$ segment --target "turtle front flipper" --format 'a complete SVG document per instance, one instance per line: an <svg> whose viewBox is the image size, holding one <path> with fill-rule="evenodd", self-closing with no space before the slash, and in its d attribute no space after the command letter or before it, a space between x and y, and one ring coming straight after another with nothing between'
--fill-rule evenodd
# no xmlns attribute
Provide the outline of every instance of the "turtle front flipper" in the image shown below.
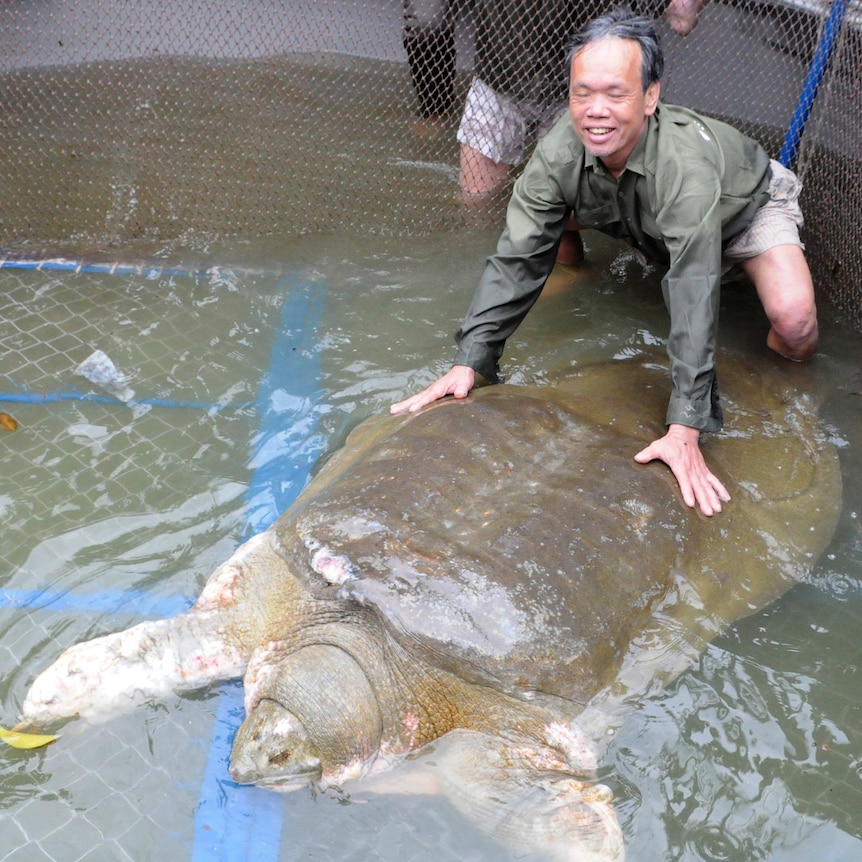
<svg viewBox="0 0 862 862"><path fill-rule="evenodd" d="M254 585L260 582L272 584L271 591L278 593L286 608L297 608L300 589L272 545L272 534L268 531L252 537L213 572L193 608L171 619L143 622L132 628L71 646L33 682L22 707L22 720L26 725L42 726L69 718L80 717L99 722L122 713L147 700L163 698L176 691L189 691L216 681L241 677L261 632L260 602L270 601L270 594Z"/></svg>
<svg viewBox="0 0 862 862"><path fill-rule="evenodd" d="M233 643L217 612L190 612L171 619L145 622L126 630L77 644L69 648L33 682L22 707L22 721L33 726L43 726L65 719L80 717L93 721L102 721L128 710L145 700L162 698L175 691L196 689L212 681L238 677L244 670L247 658L240 646Z"/></svg>

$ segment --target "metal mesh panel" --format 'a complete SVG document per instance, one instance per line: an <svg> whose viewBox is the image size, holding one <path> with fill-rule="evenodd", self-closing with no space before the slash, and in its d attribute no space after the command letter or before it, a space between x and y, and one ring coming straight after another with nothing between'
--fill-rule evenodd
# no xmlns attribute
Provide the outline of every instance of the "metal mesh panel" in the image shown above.
<svg viewBox="0 0 862 862"><path fill-rule="evenodd" d="M0 659L4 676L0 690L5 720L14 713L8 694L27 685L33 661L44 665L61 641L87 639L147 617L167 617L188 607L211 569L234 549L242 530L248 472L242 457L259 422L254 404L256 381L247 368L265 365L270 344L257 333L277 327L279 304L271 300L276 283L245 277L241 292L232 276L214 272L193 277L165 273L133 276L39 272L4 272L0 320L0 350L3 356L3 407L19 424L3 438L3 489L0 495L5 564L0 593ZM4 750L0 856L3 860L188 859L189 813L199 801L212 719L203 705L217 694L211 691L179 721L156 707L142 721L119 720L88 736L70 728L51 763ZM112 357L136 399L124 405L76 373L74 368L97 347ZM72 775L62 793L38 789L59 774ZM171 726L167 739L156 732L166 722Z"/></svg>
<svg viewBox="0 0 862 862"><path fill-rule="evenodd" d="M498 193L471 207L460 192L457 129L485 31L508 33L514 22L495 17L496 3L465 0L450 5L394 0L40 0L0 0L0 248L5 254L105 259L199 256L224 238L235 254L242 241L342 231L400 236L445 231L469 219L498 224L514 170ZM236 282L219 272L52 279L49 271L5 272L0 331L4 371L24 395L78 389L68 401L4 405L22 425L6 444L0 504L9 577L1 586L27 603L0 609L0 654L7 672L0 689L8 721L13 699L62 646L151 616L169 616L198 592L205 576L230 553L241 534L248 467L243 458L261 420L250 405L285 291L270 277ZM0 860L189 859L217 693L208 692L114 722L93 735L71 728L49 757L9 755L4 764ZM713 1L685 39L660 22L668 60L664 97L730 120L778 155L799 107L832 5L826 3L769 4L751 0ZM805 239L819 289L862 326L858 281L862 211L859 4L848 4L800 141L794 165L804 178ZM512 77L530 82L553 33L604 11L605 2L568 3L522 2L524 47ZM129 410L96 399L71 369L97 345L133 375L138 400ZM399 858L395 834L368 835L366 858ZM458 847L459 839L430 828L425 858L439 858L441 843ZM837 810L858 810L853 788L822 793ZM408 325L414 364L427 360L415 328ZM319 848L283 850L283 858L324 858ZM542 109L555 103L552 73L548 92L532 93ZM421 819L388 803L405 824ZM318 832L337 832L322 813ZM299 823L314 813L301 807L294 816Z"/></svg>
<svg viewBox="0 0 862 862"><path fill-rule="evenodd" d="M804 201L807 228L805 238L813 272L840 310L859 327L862 323L862 301L859 294L860 253L859 240L862 235L862 133L859 126L862 115L862 30L858 15L845 23L840 32L830 66L830 74L825 78L811 115L800 152L798 169L806 184Z"/></svg>
<svg viewBox="0 0 862 862"><path fill-rule="evenodd" d="M607 6L603 1L574 4L551 0L506 5L487 0L273 0L128 4L106 0L59 0L43 4L8 2L0 5L0 240L4 251L97 253L119 246L149 254L205 245L218 237L246 238L341 230L411 234L449 227L465 216L458 195L458 146L454 134L473 71L519 95L553 103L563 35ZM663 97L732 120L763 142L775 157L793 120L831 8L829 0L732 0L703 10L697 28L684 39L661 22L668 63ZM808 246L819 287L858 322L861 311L853 276L860 264L858 220L862 207L860 167L860 6L839 0L843 17L799 145L798 167L808 185L802 200L809 215ZM483 213L499 219L504 195Z"/></svg>

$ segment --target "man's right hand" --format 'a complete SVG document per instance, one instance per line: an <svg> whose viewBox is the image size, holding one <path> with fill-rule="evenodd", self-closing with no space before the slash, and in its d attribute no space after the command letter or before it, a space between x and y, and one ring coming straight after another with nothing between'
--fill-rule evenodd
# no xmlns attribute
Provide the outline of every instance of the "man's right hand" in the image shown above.
<svg viewBox="0 0 862 862"><path fill-rule="evenodd" d="M452 395L456 398L465 398L475 384L475 372L470 366L454 365L448 372L421 392L406 399L390 406L390 414L397 414L406 412L415 413L425 406L448 395Z"/></svg>

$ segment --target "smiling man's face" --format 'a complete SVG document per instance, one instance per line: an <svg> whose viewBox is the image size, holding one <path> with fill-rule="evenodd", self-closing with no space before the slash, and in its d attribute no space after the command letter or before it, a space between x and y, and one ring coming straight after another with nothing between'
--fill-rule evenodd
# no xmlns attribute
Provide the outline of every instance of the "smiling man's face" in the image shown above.
<svg viewBox="0 0 862 862"><path fill-rule="evenodd" d="M642 55L640 45L634 40L608 37L587 44L573 57L569 98L570 115L576 133L588 151L600 159L614 176L619 176L658 102L660 86L656 81L643 91L641 69Z"/></svg>

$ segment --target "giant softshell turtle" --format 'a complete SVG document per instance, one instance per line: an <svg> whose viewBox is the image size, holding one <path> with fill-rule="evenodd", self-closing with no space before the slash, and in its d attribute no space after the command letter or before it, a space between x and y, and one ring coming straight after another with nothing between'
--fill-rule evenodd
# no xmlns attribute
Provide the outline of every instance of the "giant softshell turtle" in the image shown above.
<svg viewBox="0 0 862 862"><path fill-rule="evenodd" d="M632 455L660 433L667 390L667 370L647 356L586 367L550 387L485 387L462 401L444 401L413 417L377 417L361 424L274 527L250 540L212 574L195 606L187 613L71 647L34 682L23 706L23 720L39 727L76 715L96 717L137 701L244 674L247 717L234 742L230 770L236 780L280 789L313 782L328 787L391 767L419 748L443 739L453 800L504 841L555 859L622 859L624 849L607 790L589 782L593 742L618 720L623 707L679 673L719 630L776 598L808 572L832 536L841 503L837 455L820 430L814 407L775 363L723 356L720 366L728 426L705 445L710 465L734 493L723 512L708 520L684 506L664 465L636 465Z"/></svg>

